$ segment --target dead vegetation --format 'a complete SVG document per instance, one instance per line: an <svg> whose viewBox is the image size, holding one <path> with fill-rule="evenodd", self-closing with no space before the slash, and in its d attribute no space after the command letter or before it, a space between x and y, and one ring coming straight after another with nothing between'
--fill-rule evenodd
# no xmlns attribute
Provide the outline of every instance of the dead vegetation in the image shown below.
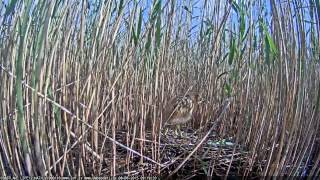
<svg viewBox="0 0 320 180"><path fill-rule="evenodd" d="M17 1L11 0L0 3L0 160L0 176L30 175L61 176L151 176L178 178L189 178L200 175L209 176L245 175L253 177L266 176L315 176L320 174L319 128L320 82L319 54L320 6L318 0L284 1L202 1L162 0L146 1L128 0L106 1ZM193 90L207 101L193 112L193 120L183 127L184 137L176 137L170 130L168 135L164 136L160 125L166 115L164 110L171 98Z"/></svg>

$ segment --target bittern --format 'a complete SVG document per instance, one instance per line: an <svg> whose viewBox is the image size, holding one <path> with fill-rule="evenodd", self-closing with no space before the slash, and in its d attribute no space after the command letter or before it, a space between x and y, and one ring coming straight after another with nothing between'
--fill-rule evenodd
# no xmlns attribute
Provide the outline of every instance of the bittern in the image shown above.
<svg viewBox="0 0 320 180"><path fill-rule="evenodd" d="M168 106L165 111L166 114L165 119L165 126L167 125L171 126L175 126L175 133L177 136L177 128L179 132L182 137L182 131L181 133L180 125L184 124L188 122L192 119L194 110L197 105L204 101L201 99L200 101L199 95L195 94L187 94L183 96L179 96L175 98L170 101L169 102ZM166 128L165 134L166 134L168 129Z"/></svg>

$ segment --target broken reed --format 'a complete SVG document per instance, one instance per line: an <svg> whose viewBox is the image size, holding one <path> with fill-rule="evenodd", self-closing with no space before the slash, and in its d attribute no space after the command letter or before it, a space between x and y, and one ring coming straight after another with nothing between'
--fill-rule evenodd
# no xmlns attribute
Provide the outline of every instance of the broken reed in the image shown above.
<svg viewBox="0 0 320 180"><path fill-rule="evenodd" d="M245 173L251 174L256 164L260 165L260 175L302 175L305 171L312 175L319 174L319 134L319 46L319 19L320 10L319 1L311 0L281 2L273 0L267 1L172 1L156 0L152 2L125 0L99 2L83 1L27 1L2 2L0 6L1 33L0 38L1 78L0 101L0 142L1 154L0 175L78 175L103 174L114 175L132 171L133 156L141 157L140 162L150 163L152 172L160 174L162 154L159 144L161 138L157 122L162 120L164 108L170 98L183 92L190 87L206 98L207 103L197 115L205 134L214 118L214 112L226 98L234 97L229 110L224 116L217 133L221 139L232 137L250 152ZM151 146L147 146L146 133L151 131ZM120 144L118 135L124 131L125 141ZM125 158L120 157L119 149L128 153ZM151 128L145 127L149 123Z"/></svg>

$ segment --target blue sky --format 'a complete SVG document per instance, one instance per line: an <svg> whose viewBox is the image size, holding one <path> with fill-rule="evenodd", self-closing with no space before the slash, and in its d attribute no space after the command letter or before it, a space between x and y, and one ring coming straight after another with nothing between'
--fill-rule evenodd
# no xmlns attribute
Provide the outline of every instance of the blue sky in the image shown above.
<svg viewBox="0 0 320 180"><path fill-rule="evenodd" d="M192 3L190 11L192 12L192 27L194 27L191 32L191 34L197 34L199 30L201 22L200 16L204 10L203 9L204 0L196 0L192 1L184 0L176 0L177 5L178 9L182 10L185 15L189 15L189 12L181 7ZM148 20L149 14L152 9L152 6L154 2L153 0L132 0L126 8L131 8L135 4L132 2L139 2L139 6L143 9L144 17L145 24ZM303 0L298 2L303 6L299 10L303 11L305 17L304 22L304 26L307 32L312 24L308 6L309 1ZM270 21L272 17L271 14L271 8L270 1L259 1L267 4L264 5L265 9L265 13L263 18L267 21ZM254 8L251 8L252 12L246 12L248 13L257 14L257 16L253 16L255 21L257 21L258 15L262 9L259 8L258 1L253 1L255 4ZM237 13L233 9L230 17L232 21L236 28L239 25ZM104 1L98 0L89 0L90 3L102 2ZM7 6L10 0L1 0ZM162 0L162 8L166 2L167 4L167 0ZM276 3L280 3L284 6L286 2L277 1ZM215 0L207 1L212 4L216 2ZM294 8L293 3L295 2L291 2L291 8ZM270 29L270 23L266 22L269 27ZM115 0L119 3L121 1L119 0ZM248 21L245 26L248 27ZM236 0L237 3L241 0ZM161 22L164 24L167 22ZM38 2L37 0L34 2ZM75 1L70 1L73 2ZM248 1L243 1L246 2Z"/></svg>

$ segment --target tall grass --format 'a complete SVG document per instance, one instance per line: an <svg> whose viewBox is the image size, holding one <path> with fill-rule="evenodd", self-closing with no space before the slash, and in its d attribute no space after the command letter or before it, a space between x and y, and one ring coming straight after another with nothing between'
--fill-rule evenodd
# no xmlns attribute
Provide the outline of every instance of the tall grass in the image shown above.
<svg viewBox="0 0 320 180"><path fill-rule="evenodd" d="M0 95L0 175L57 175L61 176L118 175L160 175L166 172L170 176L176 173L180 175L189 174L182 169L196 169L191 172L209 175L277 175L314 176L320 173L319 129L320 81L319 55L320 7L318 0L286 1L193 1L173 0L137 1L133 0L103 1L11 1L0 4L0 78L1 82ZM171 98L189 91L196 92L207 100L195 110L193 121L186 126L198 135L188 139L195 138L195 144L184 147L182 142L170 147L171 141L161 133L165 109ZM233 143L229 149L224 146L215 149L210 142L222 142L229 141Z"/></svg>

